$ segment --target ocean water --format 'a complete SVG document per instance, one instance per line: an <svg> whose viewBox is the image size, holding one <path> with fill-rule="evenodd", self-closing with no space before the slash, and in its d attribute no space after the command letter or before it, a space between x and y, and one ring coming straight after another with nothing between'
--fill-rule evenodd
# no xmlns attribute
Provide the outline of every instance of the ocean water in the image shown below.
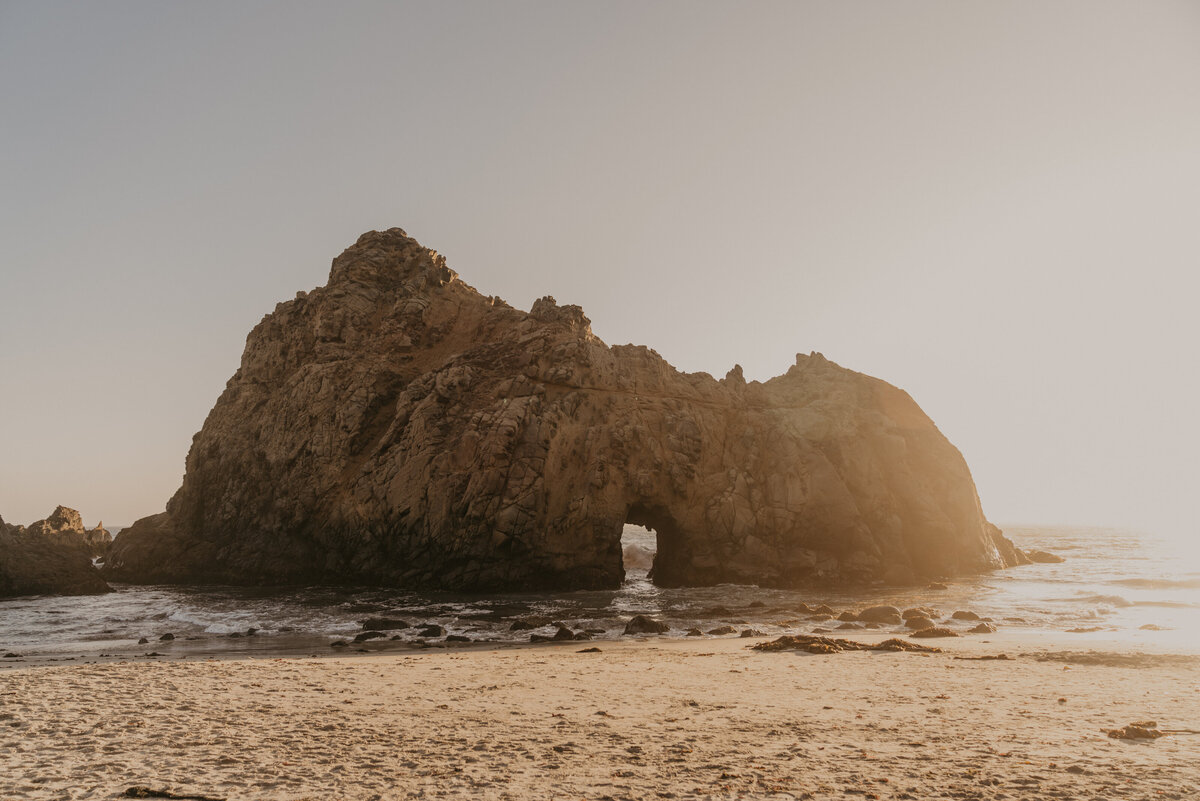
<svg viewBox="0 0 1200 801"><path fill-rule="evenodd" d="M533 615L561 622L576 630L593 629L595 639L620 638L626 621L635 613L646 613L669 623L668 637L681 637L694 627L706 632L723 624L771 635L837 628L838 621L814 621L796 609L800 603L827 604L838 612L879 604L934 607L945 617L957 610L971 610L1010 630L1069 632L1084 642L1089 637L1126 638L1133 644L1171 652L1200 654L1200 559L1181 557L1179 547L1154 535L1125 530L1075 527L1009 526L1004 530L1021 548L1046 550L1066 558L1062 564L1038 564L953 580L945 590L886 588L846 591L790 591L743 585L666 589L656 587L647 577L655 546L653 533L628 525L623 540L627 578L618 590L527 594L463 595L333 587L254 589L213 586L192 588L115 585L116 593L90 597L30 597L0 601L0 652L63 659L160 653L249 653L328 650L331 641L353 639L367 617L395 617L415 626L388 633L399 641L372 641L360 647L376 649L421 641L415 625L433 623L476 641L528 642L531 633L554 634L554 626L513 632L513 622ZM975 624L950 621L948 625L964 629ZM168 643L158 639L169 632L176 638Z"/></svg>

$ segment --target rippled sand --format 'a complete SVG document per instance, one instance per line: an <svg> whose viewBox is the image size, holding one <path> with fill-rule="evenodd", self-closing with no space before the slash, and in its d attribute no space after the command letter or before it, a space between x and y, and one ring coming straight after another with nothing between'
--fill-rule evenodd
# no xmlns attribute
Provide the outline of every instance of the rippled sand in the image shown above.
<svg viewBox="0 0 1200 801"><path fill-rule="evenodd" d="M1145 798L1200 799L1200 735L1172 735L1150 742L1113 741L1100 730L1152 718L1163 728L1200 728L1200 671L1195 660L1151 657L1133 662L1079 657L1079 640L1066 640L1072 647L999 637L937 642L948 650L938 654L854 652L826 656L748 651L749 640L601 642L602 653L580 653L589 643L482 650L437 650L373 656L14 667L0 673L0 798L111 798L135 785L228 799L543 798L884 798ZM1015 657L1005 662L954 659L1003 652Z"/></svg>

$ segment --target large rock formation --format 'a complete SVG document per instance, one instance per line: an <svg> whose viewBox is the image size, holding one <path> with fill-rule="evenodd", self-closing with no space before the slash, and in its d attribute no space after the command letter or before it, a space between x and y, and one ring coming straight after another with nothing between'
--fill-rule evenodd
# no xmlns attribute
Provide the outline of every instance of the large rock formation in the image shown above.
<svg viewBox="0 0 1200 801"><path fill-rule="evenodd" d="M624 522L646 525L659 534L653 577L662 586L742 582L787 586L834 582L909 581L998 567L1015 560L1013 548L985 519L965 460L906 393L882 381L840 367L817 354L800 355L784 376L747 384L737 366L723 379L679 372L646 346L607 346L592 334L583 310L542 297L527 314L464 284L439 255L393 228L365 234L333 262L328 285L280 304L250 332L242 362L190 447L183 484L162 514L141 520L117 537L105 570L115 579L142 582L343 582L460 590L613 587L623 578L620 538Z"/></svg>
<svg viewBox="0 0 1200 801"><path fill-rule="evenodd" d="M36 522L27 527L6 524L0 518L0 597L46 594L83 595L110 592L109 587L92 563L97 532L85 530L78 511L60 506L47 518Z"/></svg>

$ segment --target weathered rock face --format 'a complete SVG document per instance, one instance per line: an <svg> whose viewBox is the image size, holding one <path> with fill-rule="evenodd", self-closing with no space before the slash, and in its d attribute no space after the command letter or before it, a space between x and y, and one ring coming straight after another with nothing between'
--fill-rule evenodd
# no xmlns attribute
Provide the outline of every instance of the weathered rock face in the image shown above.
<svg viewBox="0 0 1200 801"><path fill-rule="evenodd" d="M635 345L608 347L593 335L581 309L543 298L526 314L463 283L439 255L395 229L367 233L333 262L328 285L281 304L250 333L241 365L192 443L183 484L162 514L140 520L115 540L105 571L115 579L144 582L354 582L459 590L614 587L623 577L620 537L624 522L646 525L659 534L653 579L663 586L747 582L781 586L882 580L901 582L1004 566L1012 546L984 519L966 462L906 393L882 381L839 367L817 354L799 356L784 376L747 384L736 366L724 380L678 372L652 350Z"/></svg>
<svg viewBox="0 0 1200 801"><path fill-rule="evenodd" d="M27 527L8 525L0 518L0 597L45 594L78 595L106 593L111 590L92 563L94 547L89 539L94 533L85 530L78 511L59 506L50 516Z"/></svg>

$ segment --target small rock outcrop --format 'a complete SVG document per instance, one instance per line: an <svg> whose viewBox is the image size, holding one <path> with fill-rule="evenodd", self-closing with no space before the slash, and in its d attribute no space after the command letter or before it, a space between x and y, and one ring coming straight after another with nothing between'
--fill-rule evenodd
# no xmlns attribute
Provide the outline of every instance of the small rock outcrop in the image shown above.
<svg viewBox="0 0 1200 801"><path fill-rule="evenodd" d="M280 304L249 334L242 362L192 443L183 484L162 513L139 521L116 539L104 569L114 579L136 582L353 583L462 590L611 588L623 580L621 533L626 522L658 532L652 579L661 586L749 583L776 586L878 582L911 583L1020 563L1017 550L984 518L966 461L906 393L882 381L841 367L815 353L799 356L785 374L764 382L747 382L737 366L723 379L679 372L649 347L608 346L595 336L581 308L543 297L524 313L463 283L440 255L395 229L365 234L333 262L327 285Z"/></svg>
<svg viewBox="0 0 1200 801"><path fill-rule="evenodd" d="M95 549L77 511L59 505L51 515L28 526L8 525L0 518L0 597L49 594L70 595L102 594L111 590L92 563Z"/></svg>
<svg viewBox="0 0 1200 801"><path fill-rule="evenodd" d="M648 633L661 634L669 631L669 626L665 623L654 619L642 614L636 615L627 623L623 633L627 635Z"/></svg>
<svg viewBox="0 0 1200 801"><path fill-rule="evenodd" d="M84 540L91 550L93 557L100 557L105 555L114 539L112 535L104 526L101 521L94 529L84 531Z"/></svg>

